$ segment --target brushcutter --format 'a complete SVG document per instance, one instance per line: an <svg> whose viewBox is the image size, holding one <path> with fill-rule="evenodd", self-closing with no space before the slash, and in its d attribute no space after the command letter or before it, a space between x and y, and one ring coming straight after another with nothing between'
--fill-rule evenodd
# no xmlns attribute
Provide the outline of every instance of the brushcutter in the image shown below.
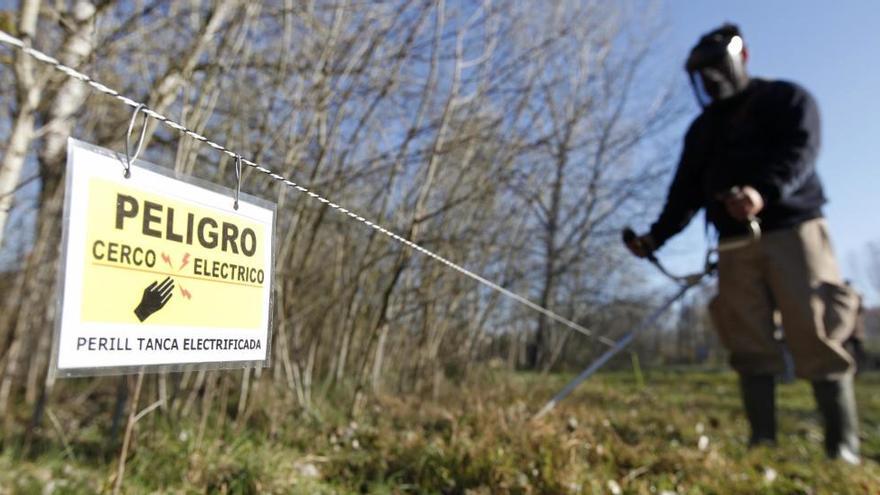
<svg viewBox="0 0 880 495"><path fill-rule="evenodd" d="M701 283L704 278L714 274L717 269L717 253L743 247L760 240L761 230L758 221L752 217L747 220L749 234L745 237L719 242L717 248L710 248L707 252L702 271L682 276L672 274L666 269L653 253L649 253L646 257L659 271L678 285L678 290L661 305L642 320L619 339L615 344L596 359L552 398L532 419L539 419L551 411L555 406L569 395L583 382L595 373L613 357L625 348L641 333L646 329L651 327L664 312L685 295L688 290ZM623 242L628 244L636 238L635 232L630 228L625 228L622 233Z"/></svg>

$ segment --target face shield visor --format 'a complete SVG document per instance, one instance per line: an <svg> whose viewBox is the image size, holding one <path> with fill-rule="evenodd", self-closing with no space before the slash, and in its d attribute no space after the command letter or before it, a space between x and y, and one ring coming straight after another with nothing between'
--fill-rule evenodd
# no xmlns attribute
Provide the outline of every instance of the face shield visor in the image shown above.
<svg viewBox="0 0 880 495"><path fill-rule="evenodd" d="M744 47L742 38L737 35L725 40L716 37L702 40L692 51L686 64L686 69L697 99L701 106L705 107L713 102L725 99L735 95L744 89L748 82L748 78L745 72L743 51Z"/></svg>

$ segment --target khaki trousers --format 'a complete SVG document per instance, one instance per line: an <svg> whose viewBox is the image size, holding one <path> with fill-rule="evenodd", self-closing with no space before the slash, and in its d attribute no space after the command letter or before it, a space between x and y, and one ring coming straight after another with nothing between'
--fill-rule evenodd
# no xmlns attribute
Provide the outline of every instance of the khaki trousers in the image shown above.
<svg viewBox="0 0 880 495"><path fill-rule="evenodd" d="M765 233L759 241L746 246L719 253L719 293L708 306L723 345L730 351L731 366L741 374L779 374L785 369L779 344L773 339L775 310L780 312L786 344L793 357L797 376L811 380L834 380L854 371L853 359L841 345L852 332L857 311L858 298L854 290L843 284L833 252L825 219L817 218L788 229Z"/></svg>

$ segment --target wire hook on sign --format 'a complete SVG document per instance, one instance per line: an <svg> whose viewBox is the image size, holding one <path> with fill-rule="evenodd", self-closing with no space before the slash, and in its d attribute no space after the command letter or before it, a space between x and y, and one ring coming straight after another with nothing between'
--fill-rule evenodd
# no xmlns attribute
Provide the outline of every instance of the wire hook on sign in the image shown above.
<svg viewBox="0 0 880 495"><path fill-rule="evenodd" d="M130 170L132 162L136 161L141 151L145 137L147 128L147 115L144 111L142 126L136 148L133 157L130 152L130 142L136 119L138 115L145 107L145 105L141 103L135 109L129 123L125 140L125 157L126 159L124 165L125 168L124 177L129 178L131 174Z"/></svg>
<svg viewBox="0 0 880 495"><path fill-rule="evenodd" d="M241 185L242 169L242 157L240 154L236 154L235 159L235 168L236 184L234 200L234 204L233 206L235 210L239 210L239 201Z"/></svg>

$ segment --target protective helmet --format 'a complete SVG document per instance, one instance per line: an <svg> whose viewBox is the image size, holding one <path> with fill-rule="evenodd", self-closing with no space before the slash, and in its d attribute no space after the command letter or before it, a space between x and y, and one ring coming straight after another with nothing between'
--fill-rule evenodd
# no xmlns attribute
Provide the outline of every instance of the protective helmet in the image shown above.
<svg viewBox="0 0 880 495"><path fill-rule="evenodd" d="M702 36L692 50L686 62L685 67L699 103L704 107L712 102L728 98L742 91L748 85L749 79L745 69L745 46L739 29L736 25L728 23Z"/></svg>

